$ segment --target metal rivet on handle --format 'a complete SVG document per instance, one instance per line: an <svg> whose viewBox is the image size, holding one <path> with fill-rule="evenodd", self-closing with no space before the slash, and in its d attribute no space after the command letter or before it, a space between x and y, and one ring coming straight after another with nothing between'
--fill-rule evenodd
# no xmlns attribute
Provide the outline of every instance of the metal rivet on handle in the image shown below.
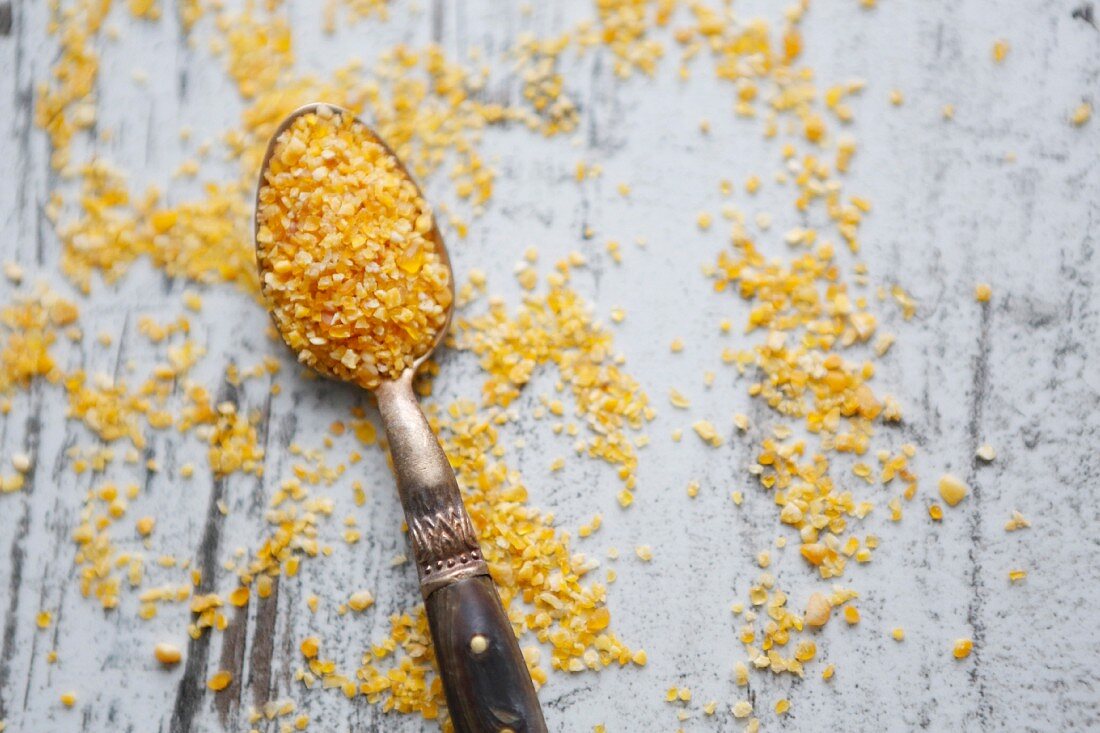
<svg viewBox="0 0 1100 733"><path fill-rule="evenodd" d="M470 649L474 655L480 655L487 650L489 643L487 637L481 634L475 634L470 641ZM501 731L501 733L506 733L507 729Z"/></svg>

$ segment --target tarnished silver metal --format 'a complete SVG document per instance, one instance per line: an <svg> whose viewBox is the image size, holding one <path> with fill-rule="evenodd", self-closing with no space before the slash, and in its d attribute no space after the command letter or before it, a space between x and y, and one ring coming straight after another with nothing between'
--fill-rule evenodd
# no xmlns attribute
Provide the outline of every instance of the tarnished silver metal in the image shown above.
<svg viewBox="0 0 1100 733"><path fill-rule="evenodd" d="M465 509L453 470L422 412L412 388L415 372L441 343L450 324L453 313L454 286L453 274L449 281L453 305L448 310L446 323L428 349L399 378L383 382L375 391L390 448L400 496L409 529L412 548L424 597L440 587L465 577L489 574L480 550L471 520ZM268 165L279 138L302 114L316 113L324 106L337 114L355 117L351 111L334 105L313 103L298 108L282 121L273 134L264 155L258 181L255 211L259 209L259 190L264 184ZM365 132L388 152L422 197L423 193L399 157L370 127L360 122ZM433 216L431 236L444 263L450 272L449 255ZM254 237L258 230L258 216L254 215Z"/></svg>
<svg viewBox="0 0 1100 733"><path fill-rule="evenodd" d="M453 470L419 406L412 387L413 372L409 370L399 379L383 383L375 391L390 448L399 491L405 514L422 593L425 598L440 587L465 577L488 574L488 568L482 556L471 520L463 504Z"/></svg>
<svg viewBox="0 0 1100 733"><path fill-rule="evenodd" d="M399 377L383 382L374 390L390 449L436 656L455 733L547 733L547 728L531 678L511 624L490 577L470 518L463 504L454 472L416 399L412 384L417 370L443 340L453 314L454 288L452 273L449 283L452 297L446 324L429 348ZM266 151L258 182L261 188L278 138L299 115L320 110L322 104L311 104L294 111L276 130ZM433 217L431 235L449 272L449 256ZM364 130L389 151L410 181L416 182L392 150L364 124ZM326 105L342 115L351 115L349 111Z"/></svg>

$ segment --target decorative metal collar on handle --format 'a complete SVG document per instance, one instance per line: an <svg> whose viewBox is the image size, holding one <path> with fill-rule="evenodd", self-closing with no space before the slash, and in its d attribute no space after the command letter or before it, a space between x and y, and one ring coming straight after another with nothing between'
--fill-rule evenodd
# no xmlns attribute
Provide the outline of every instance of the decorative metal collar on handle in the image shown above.
<svg viewBox="0 0 1100 733"><path fill-rule="evenodd" d="M440 587L465 577L489 574L478 543L475 530L464 506L454 472L419 405L412 389L413 370L407 370L400 378L382 383L375 391L381 416L389 443L402 504L404 508L422 592L425 598Z"/></svg>

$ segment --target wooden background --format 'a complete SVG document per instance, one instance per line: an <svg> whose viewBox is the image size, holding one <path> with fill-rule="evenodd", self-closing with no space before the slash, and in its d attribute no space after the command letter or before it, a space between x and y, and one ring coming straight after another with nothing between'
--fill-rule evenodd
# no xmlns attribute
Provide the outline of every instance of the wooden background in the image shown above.
<svg viewBox="0 0 1100 733"><path fill-rule="evenodd" d="M869 196L875 207L862 232L872 282L903 284L920 304L912 322L885 306L880 318L899 338L874 381L903 404L906 420L888 439L917 443L923 497L946 470L969 480L974 494L937 526L916 502L897 526L877 510L864 527L883 539L872 564L851 569L843 582L861 591L862 624L852 629L833 622L818 639L819 657L837 665L837 679L824 684L817 662L803 681L754 673L750 689L767 730L1094 730L1100 727L1100 625L1100 284L1100 119L1075 129L1066 118L1084 99L1100 105L1100 34L1079 0L883 0L870 12L854 0L815 2L803 26L807 58L823 83L862 76L869 86L853 103L860 146L848 189ZM614 342L660 410L641 460L635 508L619 511L612 468L582 459L551 475L547 466L571 444L528 417L506 429L507 444L522 436L527 446L509 453L539 505L570 529L603 511L604 529L576 547L603 562L612 545L622 552L608 600L619 636L649 652L649 666L552 677L540 693L552 730L741 730L727 707L742 696L729 671L743 655L730 609L759 572L752 559L781 533L774 505L748 477L752 443L734 435L720 451L667 437L690 420L665 406L670 386L694 398L692 416L726 426L733 411L765 421L729 370L706 392L701 372L720 368L717 322L745 319L745 304L714 292L699 270L728 244L720 226L701 234L693 224L699 210L719 207L718 180L771 175L780 159L754 123L732 118L729 93L702 67L690 84L678 83L671 62L653 79L614 80L605 50L565 63L568 87L584 108L578 135L548 141L520 130L489 130L484 149L500 169L496 197L465 241L450 244L459 281L475 266L489 273L490 291L515 304L521 295L511 272L527 246L539 246L541 272L570 250L583 249L594 263L574 281L602 319L616 306L627 310ZM416 595L414 568L390 562L405 550L392 480L377 450L353 470L368 488L368 505L357 511L342 478L335 517L356 511L365 540L350 548L338 540L338 518L322 530L336 551L208 638L185 665L163 672L149 653L157 640L185 645L186 608L167 606L149 623L137 620L132 597L111 613L80 596L70 537L93 477L72 473L65 449L96 444L90 432L65 420L64 391L38 383L1 419L0 459L25 450L37 458L27 489L0 497L0 713L11 731L247 731L241 712L266 700L291 697L313 718L310 730L433 731L437 726L293 683L301 637L320 633L346 669L385 632L387 614L408 608ZM148 450L163 467L158 474L121 464L111 477L143 487L128 516L157 515L156 551L193 559L229 590L234 577L219 564L259 542L269 489L287 473L290 442L314 445L323 428L366 400L349 388L302 380L288 367L273 399L265 379L245 385L240 404L262 410L266 477L174 478L183 463L207 464L199 441L154 431ZM240 105L231 84L204 47L190 48L171 13L158 24L135 23L120 6L111 18L122 38L101 44L100 127L117 131L109 142L81 143L131 172L135 185L166 183L169 200L183 200L197 185L168 175L196 146L234 124ZM65 293L57 242L42 210L53 185L45 139L31 124L30 101L56 53L43 0L14 0L12 31L0 39L0 253ZM396 7L389 22L365 22L330 39L321 33L317 3L288 1L300 67L326 69L395 44L438 41L454 55L480 45L500 74L495 94L516 94L516 82L499 56L522 31L551 34L592 13L582 0L534 2L526 14L515 4L481 0ZM142 314L166 320L183 313L181 283L141 263L114 287L97 284L81 307L85 338L65 367L118 375L143 373L161 357L135 329ZM209 351L194 377L215 385L229 359L248 367L268 353L292 363L265 335L265 314L250 298L224 286L206 288L194 335ZM438 399L477 398L482 378L472 355L447 353L436 388ZM788 193L767 185L749 207L776 215L769 253L785 253L779 234L795 224ZM771 568L799 605L818 581L790 549ZM218 700L187 685L223 666L237 671L235 686ZM339 617L335 602L357 588L371 588L379 603L366 615ZM691 719L681 724L663 694L672 685L692 688ZM552 387L554 376L545 372L523 393L521 413ZM572 172L579 159L604 166L602 178L578 186ZM1015 508L1033 520L1033 529L1008 535L1002 526ZM962 663L950 659L951 641L973 636L976 652ZM737 2L741 14L779 17L775 2ZM602 249L610 237L624 241L625 263L615 266ZM973 286L983 280L994 287L991 304L974 303ZM1003 66L989 60L996 37L1012 44ZM1000 453L989 466L972 459L985 441ZM442 176L427 185L437 201L453 197ZM792 699L791 714L780 720L770 710L780 696ZM55 613L51 628L39 632L34 616L45 608ZM636 543L655 548L650 565L633 557ZM1009 567L1028 569L1025 583L1009 586ZM317 615L307 613L304 599L315 592L323 601ZM692 478L704 487L694 502L683 491ZM79 696L71 711L57 701L69 689ZM699 705L717 699L719 714L705 718ZM904 107L887 103L892 88L905 92ZM135 67L149 71L147 86L132 82ZM728 500L733 488L747 495L740 509ZM905 643L888 638L894 625L906 628ZM633 186L629 200L614 192L618 181ZM183 124L195 129L191 144L177 136ZM677 336L688 345L682 355L668 352ZM939 110L950 102L956 119L946 123ZM220 497L229 515L210 509Z"/></svg>

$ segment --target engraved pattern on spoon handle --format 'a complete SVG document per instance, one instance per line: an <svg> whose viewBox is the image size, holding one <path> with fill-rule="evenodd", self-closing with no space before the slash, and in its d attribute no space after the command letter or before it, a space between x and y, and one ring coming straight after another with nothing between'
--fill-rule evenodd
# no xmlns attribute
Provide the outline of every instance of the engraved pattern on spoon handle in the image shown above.
<svg viewBox="0 0 1100 733"><path fill-rule="evenodd" d="M419 405L412 388L413 371L409 370L399 379L383 383L375 392L390 448L399 492L410 534L412 549L423 595L426 599L434 590L462 578L489 574L471 520L462 502L460 491L452 468Z"/></svg>

